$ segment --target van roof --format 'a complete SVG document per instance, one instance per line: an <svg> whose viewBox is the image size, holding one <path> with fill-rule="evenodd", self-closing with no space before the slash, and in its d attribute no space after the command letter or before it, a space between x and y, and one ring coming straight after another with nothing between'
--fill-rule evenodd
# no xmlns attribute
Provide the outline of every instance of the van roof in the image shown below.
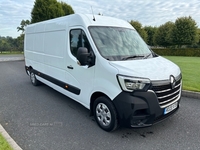
<svg viewBox="0 0 200 150"><path fill-rule="evenodd" d="M99 15L85 14L75 14L73 15L69 15L75 20L80 20L82 19L86 26L114 26L121 27L132 28L132 26L126 21L119 19L111 17Z"/></svg>
<svg viewBox="0 0 200 150"><path fill-rule="evenodd" d="M57 18L44 21L28 25L27 28L29 31L31 27L32 28L36 27L37 28L41 28L38 30L42 30L40 29L45 27L43 26L47 26L51 24L56 24L72 26L83 26L87 28L89 26L112 26L117 27L134 28L128 22L123 20L111 17L98 15L86 14L73 14L71 15L65 16ZM95 19L95 20L92 19L96 18Z"/></svg>

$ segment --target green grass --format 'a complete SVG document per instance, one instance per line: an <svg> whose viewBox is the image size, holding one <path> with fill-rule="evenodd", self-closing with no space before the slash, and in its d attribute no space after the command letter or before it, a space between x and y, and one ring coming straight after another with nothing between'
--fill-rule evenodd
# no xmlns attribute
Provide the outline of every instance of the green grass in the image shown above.
<svg viewBox="0 0 200 150"><path fill-rule="evenodd" d="M11 147L2 135L0 133L0 150L13 150Z"/></svg>
<svg viewBox="0 0 200 150"><path fill-rule="evenodd" d="M0 55L6 55L19 54L23 54L23 51L4 51L1 53L0 51Z"/></svg>
<svg viewBox="0 0 200 150"><path fill-rule="evenodd" d="M170 60L176 64L181 68L183 81L183 90L186 90L200 92L200 57L191 57L173 56L163 56L166 58Z"/></svg>

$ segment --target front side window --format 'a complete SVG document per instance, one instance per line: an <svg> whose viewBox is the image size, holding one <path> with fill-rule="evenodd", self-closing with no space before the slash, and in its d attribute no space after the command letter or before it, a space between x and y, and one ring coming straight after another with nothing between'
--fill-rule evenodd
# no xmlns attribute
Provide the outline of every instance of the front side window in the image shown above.
<svg viewBox="0 0 200 150"><path fill-rule="evenodd" d="M135 30L126 28L114 27L104 27L92 26L88 28L90 29L89 30L96 46L102 56L107 59L116 61L121 60L136 59L140 59L148 57L149 58L153 56L151 52L146 44Z"/></svg>
<svg viewBox="0 0 200 150"><path fill-rule="evenodd" d="M70 33L70 49L73 56L77 57L77 52L78 48L83 47L87 48L88 49L88 53L89 52L91 48L88 40L84 31L80 29L73 29L75 30L71 30Z"/></svg>

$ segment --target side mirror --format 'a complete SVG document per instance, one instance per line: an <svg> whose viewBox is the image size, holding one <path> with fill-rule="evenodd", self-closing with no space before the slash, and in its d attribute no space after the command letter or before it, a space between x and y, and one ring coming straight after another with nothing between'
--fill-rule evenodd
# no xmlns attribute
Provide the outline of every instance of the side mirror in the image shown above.
<svg viewBox="0 0 200 150"><path fill-rule="evenodd" d="M90 55L90 53L88 53L88 49L84 47L79 47L81 48L78 48L77 54L77 58L80 63L81 66L84 66L89 64L88 59Z"/></svg>

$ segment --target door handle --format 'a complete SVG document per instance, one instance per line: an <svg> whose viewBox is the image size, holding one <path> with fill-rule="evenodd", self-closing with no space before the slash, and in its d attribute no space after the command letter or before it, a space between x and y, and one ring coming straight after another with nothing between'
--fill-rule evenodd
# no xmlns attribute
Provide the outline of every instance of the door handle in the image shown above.
<svg viewBox="0 0 200 150"><path fill-rule="evenodd" d="M72 69L74 68L70 65L71 66L67 66L68 69Z"/></svg>

